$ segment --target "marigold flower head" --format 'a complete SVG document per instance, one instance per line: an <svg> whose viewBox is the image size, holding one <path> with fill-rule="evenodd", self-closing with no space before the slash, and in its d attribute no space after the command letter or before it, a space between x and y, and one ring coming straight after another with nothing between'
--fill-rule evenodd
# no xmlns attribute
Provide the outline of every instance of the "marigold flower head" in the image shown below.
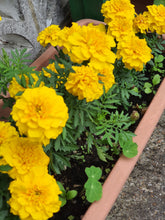
<svg viewBox="0 0 165 220"><path fill-rule="evenodd" d="M148 11L150 15L151 22L150 29L152 32L156 31L160 35L165 33L165 6L161 4L159 5L151 5L147 6Z"/></svg>
<svg viewBox="0 0 165 220"><path fill-rule="evenodd" d="M14 214L19 216L21 220L46 220L53 216L53 213L57 213L60 209L61 201L59 201L59 195L61 192L57 183L53 176L49 175L42 167L36 167L31 169L31 171L27 174L11 182L9 188L11 194L11 198L9 199L8 203L10 206L10 212Z"/></svg>
<svg viewBox="0 0 165 220"><path fill-rule="evenodd" d="M115 59L116 58L114 53L112 53L111 48L116 46L115 42L112 36L107 35L102 29L95 26L87 25L89 26L82 26L80 31L72 34L68 39L72 47L69 53L68 54L73 62L77 63L81 63L84 61L90 60L91 63L92 61L93 60L94 60L98 62L103 62L114 63Z"/></svg>
<svg viewBox="0 0 165 220"><path fill-rule="evenodd" d="M16 127L10 126L12 125L8 122L0 121L0 146L2 145L10 139L12 139L14 137L18 137L19 135L15 128Z"/></svg>
<svg viewBox="0 0 165 220"><path fill-rule="evenodd" d="M118 17L114 19L112 19L112 21L108 23L108 32L107 32L108 34L113 36L118 41L120 41L123 36L130 35L132 32L133 34L133 21L125 17L121 18L123 17Z"/></svg>
<svg viewBox="0 0 165 220"><path fill-rule="evenodd" d="M49 144L51 138L56 139L62 132L68 118L68 109L64 101L62 96L57 95L54 89L43 86L44 87L33 88L29 88L25 90L25 91L16 102L13 107L11 114L13 118L16 122L16 124L21 134L25 134L29 137L33 138L37 141L41 141L45 145Z"/></svg>
<svg viewBox="0 0 165 220"><path fill-rule="evenodd" d="M12 167L12 169L8 172L9 176L13 178L14 179L26 174L34 167L37 165L37 166L41 166L42 168L46 170L49 163L49 158L44 152L42 146L42 144L38 142L34 142L33 140L29 138L19 137L15 137L4 143L2 147L0 149L0 153L6 163Z"/></svg>
<svg viewBox="0 0 165 220"><path fill-rule="evenodd" d="M122 58L122 60L124 63L126 68L130 69L134 69L133 68L137 71L142 71L143 69L143 65L150 61L152 57L151 50L147 45L147 43L145 39L140 39L136 36L132 35L128 35L127 37L122 38L122 41L119 41L117 48L117 57L118 59Z"/></svg>
<svg viewBox="0 0 165 220"><path fill-rule="evenodd" d="M146 10L145 12L142 13L144 14L139 14L134 18L133 23L133 28L135 33L136 33L140 32L145 34L149 29L150 25L150 19L149 14Z"/></svg>
<svg viewBox="0 0 165 220"><path fill-rule="evenodd" d="M29 85L29 79L27 75L24 75L26 82L26 88L24 87L20 85L17 81L15 77L13 77L11 82L10 82L8 90L9 90L9 93L12 98L18 99L20 97L16 95L18 92L24 92L27 87L28 89L29 88L28 83ZM31 75L34 80L33 85L32 83L32 88L35 87L36 84L39 79L37 75L33 73ZM44 82L42 82L41 81L40 86L44 86ZM20 75L19 77L21 77Z"/></svg>
<svg viewBox="0 0 165 220"><path fill-rule="evenodd" d="M68 92L75 96L78 96L78 99L81 100L85 98L86 98L86 101L89 102L99 98L103 93L103 86L100 82L99 84L98 73L99 72L95 71L92 67L81 65L83 66L74 66L72 67L75 72L76 73L70 73L66 83L65 82L65 87Z"/></svg>
<svg viewBox="0 0 165 220"><path fill-rule="evenodd" d="M37 41L44 47L48 45L49 44L51 44L53 46L57 46L58 44L58 37L61 30L58 25L55 25L53 24L47 27L42 31L39 34L37 38Z"/></svg>
<svg viewBox="0 0 165 220"><path fill-rule="evenodd" d="M133 20L135 13L134 5L132 4L131 4L130 0L109 0L111 1L106 1L106 2L102 4L101 12L105 18L104 21L107 23L111 22L112 19L116 19L116 17L127 17L129 19Z"/></svg>
<svg viewBox="0 0 165 220"><path fill-rule="evenodd" d="M58 46L62 47L64 53L67 54L70 50L72 46L72 43L68 41L69 35L70 37L73 33L77 33L80 32L81 28L80 24L79 26L78 23L73 22L71 27L68 27L66 26L61 30L60 35L58 41Z"/></svg>

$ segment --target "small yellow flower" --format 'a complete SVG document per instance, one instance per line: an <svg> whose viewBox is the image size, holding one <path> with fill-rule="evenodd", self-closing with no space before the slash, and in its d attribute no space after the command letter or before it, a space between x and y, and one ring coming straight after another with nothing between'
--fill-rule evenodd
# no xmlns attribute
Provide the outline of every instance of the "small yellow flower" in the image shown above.
<svg viewBox="0 0 165 220"><path fill-rule="evenodd" d="M106 2L102 4L101 12L105 18L104 21L107 23L111 22L112 19L116 19L116 17L126 17L131 20L133 20L135 13L134 6L135 5L131 4L130 0L109 0L111 1L106 1Z"/></svg>
<svg viewBox="0 0 165 220"><path fill-rule="evenodd" d="M36 167L31 169L31 170L28 174L21 177L11 182L9 188L11 194L11 198L9 199L8 203L10 206L10 212L14 214L19 216L21 220L46 220L53 216L53 213L57 213L60 209L61 201L59 201L59 195L61 192L57 183L53 176L52 176L45 172L42 167Z"/></svg>
<svg viewBox="0 0 165 220"><path fill-rule="evenodd" d="M114 63L114 62L116 58L115 54L111 51L111 47L115 47L115 42L113 37L106 34L102 29L95 26L87 25L89 26L82 26L81 30L78 32L71 34L68 39L70 44L72 44L72 48L71 48L69 53L68 54L73 62L78 63L83 63L81 62L90 60L90 62L95 62L97 66L98 64L96 63L106 63L104 62L110 63Z"/></svg>
<svg viewBox="0 0 165 220"><path fill-rule="evenodd" d="M0 20L1 22L2 18L0 15Z"/></svg>
<svg viewBox="0 0 165 220"><path fill-rule="evenodd" d="M37 141L41 141L45 145L49 144L51 138L56 139L62 132L68 118L68 109L64 101L62 96L57 95L54 89L43 86L44 87L33 88L29 88L25 90L25 91L16 102L13 107L11 114L16 123L21 134L25 134L29 137L33 138Z"/></svg>
<svg viewBox="0 0 165 220"><path fill-rule="evenodd" d="M103 86L100 82L99 84L98 74L99 73L92 68L93 67L86 66L74 66L72 67L75 72L76 73L70 73L66 83L65 82L65 87L68 92L75 96L78 96L78 99L81 100L86 98L86 101L89 102L99 98L103 93Z"/></svg>
<svg viewBox="0 0 165 220"><path fill-rule="evenodd" d="M132 35L128 35L127 37L122 38L122 41L119 41L117 48L117 57L118 59L122 58L122 60L124 63L126 68L130 69L134 69L133 68L137 71L142 71L143 69L143 65L150 61L153 56L152 56L151 52L152 52L150 48L147 45L147 43L145 39L140 39L136 36Z"/></svg>
<svg viewBox="0 0 165 220"><path fill-rule="evenodd" d="M26 88L25 88L18 83L15 77L14 76L11 82L10 82L8 90L9 90L9 93L12 98L18 99L20 96L15 95L19 92L24 92L27 87L28 89L29 80L28 76L24 75L26 82ZM37 75L33 73L30 75L33 77L34 81L32 87L35 87L36 84L38 80L39 80ZM42 82L41 81L40 86L44 86L44 82Z"/></svg>
<svg viewBox="0 0 165 220"><path fill-rule="evenodd" d="M79 33L81 29L81 27L82 26L78 25L78 23L73 22L71 27L68 27L66 26L61 30L58 41L58 46L62 47L64 53L67 54L70 50L72 46L72 43L68 41L69 36L70 36L74 33Z"/></svg>
<svg viewBox="0 0 165 220"><path fill-rule="evenodd" d="M117 18L110 20L112 21L108 23L108 32L107 32L108 34L113 36L118 41L120 41L123 36L130 35L132 32L133 34L133 21L131 19L123 17L124 18L120 17L115 17Z"/></svg>
<svg viewBox="0 0 165 220"><path fill-rule="evenodd" d="M0 154L3 158L4 165L7 164L11 166L13 168L9 171L8 172L9 176L13 178L14 179L26 174L34 167L36 166L36 165L41 167L46 170L49 163L49 158L44 152L42 146L42 144L38 142L35 142L29 138L19 137L15 137L17 138L13 138L8 141L4 143L0 149Z"/></svg>
<svg viewBox="0 0 165 220"><path fill-rule="evenodd" d="M145 34L149 29L150 25L149 13L145 11L145 12L142 13L144 14L140 14L135 17L133 21L133 26L135 33L136 33L140 32Z"/></svg>
<svg viewBox="0 0 165 220"><path fill-rule="evenodd" d="M16 127L10 126L12 125L8 122L0 121L0 146L6 142L10 139L12 139L14 137L18 137L19 135L15 128Z"/></svg>
<svg viewBox="0 0 165 220"><path fill-rule="evenodd" d="M160 5L153 5L147 6L150 16L151 22L150 29L152 32L156 31L160 35L165 33L165 5L164 7L161 3Z"/></svg>
<svg viewBox="0 0 165 220"><path fill-rule="evenodd" d="M61 30L58 25L53 25L55 24L51 25L43 30L43 31L40 32L37 38L37 41L44 47L48 45L46 44L51 44L53 46L57 46L58 44L58 37Z"/></svg>

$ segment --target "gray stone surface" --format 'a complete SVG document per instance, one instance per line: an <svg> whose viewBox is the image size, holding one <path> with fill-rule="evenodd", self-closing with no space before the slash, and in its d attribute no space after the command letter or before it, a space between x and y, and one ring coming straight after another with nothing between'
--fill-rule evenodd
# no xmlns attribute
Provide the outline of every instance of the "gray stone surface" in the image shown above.
<svg viewBox="0 0 165 220"><path fill-rule="evenodd" d="M164 155L165 149L165 110L155 130L142 154L134 169L126 183L123 189L115 203L106 220L161 220L165 219L165 153Z"/></svg>
<svg viewBox="0 0 165 220"><path fill-rule="evenodd" d="M2 16L2 19L0 23L0 53L3 47L9 54L11 49L20 49L27 48L27 52L31 53L31 59L35 59L39 53L42 48L36 39L37 39L38 33L46 27L53 23L54 24L62 25L64 21L66 21L67 17L67 13L69 13L66 6L68 1L69 0L12 0L0 0L0 16Z"/></svg>

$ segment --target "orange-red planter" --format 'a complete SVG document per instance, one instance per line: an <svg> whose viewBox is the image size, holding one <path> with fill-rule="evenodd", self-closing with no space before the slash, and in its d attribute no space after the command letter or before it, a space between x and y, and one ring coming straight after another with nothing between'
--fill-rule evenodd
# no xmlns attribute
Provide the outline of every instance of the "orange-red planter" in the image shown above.
<svg viewBox="0 0 165 220"><path fill-rule="evenodd" d="M138 154L136 157L129 159L122 155L118 160L103 185L103 194L101 200L97 201L92 204L84 215L83 220L104 220L108 214L112 207L120 192L141 154L156 126L165 108L165 96L164 98L165 90L165 78L161 84L157 92L141 121L135 131L136 137L134 137L134 142L138 143ZM57 54L56 50L51 46L35 61L30 65L35 66L37 70L39 70L47 65L50 58L53 58L54 54ZM88 19L84 19L77 22L81 25L86 25L91 22L97 25L99 22L94 20ZM0 103L0 114L5 112L1 108L2 103Z"/></svg>

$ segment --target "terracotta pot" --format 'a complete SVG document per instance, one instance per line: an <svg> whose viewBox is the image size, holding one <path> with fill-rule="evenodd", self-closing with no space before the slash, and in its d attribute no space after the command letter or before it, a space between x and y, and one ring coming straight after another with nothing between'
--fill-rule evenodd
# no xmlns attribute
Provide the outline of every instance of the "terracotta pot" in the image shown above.
<svg viewBox="0 0 165 220"><path fill-rule="evenodd" d="M118 160L103 185L103 194L101 200L93 203L89 208L83 217L83 220L104 220L108 214L112 207L120 192L126 181L133 169L149 139L154 130L154 129L158 122L162 113L165 108L165 100L164 96L165 92L165 78L161 84L157 92L147 110L141 121L135 131L136 137L134 137L134 142L138 143L138 154L136 157L129 159L122 155ZM58 52L51 45L38 59L30 65L36 67L36 70L40 70L48 64L50 58L52 58ZM89 23L93 23L96 25L101 22L90 19L84 19L77 22L81 25L86 25ZM0 108L1 110L1 105Z"/></svg>

